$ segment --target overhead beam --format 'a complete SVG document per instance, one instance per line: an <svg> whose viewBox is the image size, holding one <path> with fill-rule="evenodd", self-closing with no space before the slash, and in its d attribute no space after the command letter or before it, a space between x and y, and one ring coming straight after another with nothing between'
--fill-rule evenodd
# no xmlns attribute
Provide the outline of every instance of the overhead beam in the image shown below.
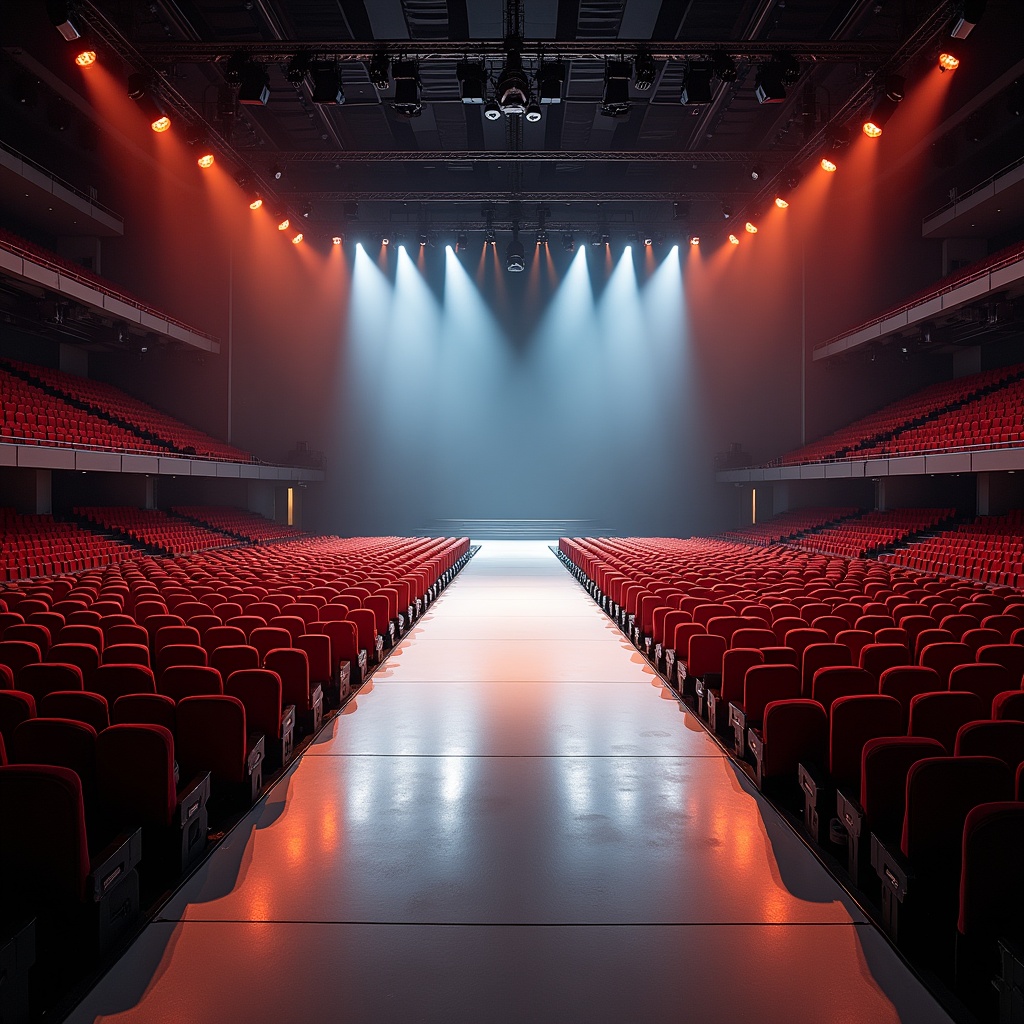
<svg viewBox="0 0 1024 1024"><path fill-rule="evenodd" d="M527 162L569 162L738 163L750 163L760 160L774 160L784 164L788 155L778 150L752 151L672 151L576 150L572 151L518 150L432 150L410 151L375 150L309 150L303 151L274 151L273 155L279 161L289 163L425 163L522 161Z"/></svg>
<svg viewBox="0 0 1024 1024"><path fill-rule="evenodd" d="M604 41L525 40L521 51L526 58L551 58L604 60L627 58L642 48L656 60L681 60L705 56L721 51L733 57L763 59L789 52L798 60L845 62L887 59L897 47L891 42L833 40L817 41L695 41L610 40ZM212 42L172 41L138 44L139 51L150 60L173 62L205 62L226 60L236 53L267 59L286 60L301 50L313 57L332 57L338 60L366 61L381 52L408 59L462 59L468 56L504 58L507 46L502 39L456 41L388 40L368 41L261 41L245 40Z"/></svg>
<svg viewBox="0 0 1024 1024"><path fill-rule="evenodd" d="M594 202L652 203L659 202L712 201L736 196L736 191L691 191L682 189L670 192L660 191L545 191L530 189L515 191L507 189L442 191L424 191L422 187L416 189L381 191L357 190L335 191L303 191L292 194L280 193L283 199L296 201L300 199L315 202L413 202L422 203L433 202L470 203L520 201L545 203Z"/></svg>

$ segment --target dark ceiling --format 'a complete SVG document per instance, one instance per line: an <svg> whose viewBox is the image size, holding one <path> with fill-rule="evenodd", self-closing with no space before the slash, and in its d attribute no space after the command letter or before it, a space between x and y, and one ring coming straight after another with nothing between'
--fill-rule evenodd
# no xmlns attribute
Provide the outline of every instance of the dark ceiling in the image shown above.
<svg viewBox="0 0 1024 1024"><path fill-rule="evenodd" d="M210 137L229 166L245 167L262 193L296 213L304 208L325 235L345 230L351 221L481 227L492 204L496 223L508 222L518 209L526 222L546 208L550 224L701 222L720 217L723 202L741 211L761 205L779 183L829 145L833 134L878 97L891 73L909 76L935 56L956 15L951 0L589 0L401 0L80 0L77 13L105 55L148 77L154 90L190 127ZM462 102L458 62L485 62L488 98L500 92L509 48L521 52L527 99L538 99L540 62L561 60L565 74L556 101L541 104L539 121L515 114L488 120L483 104ZM313 102L313 77L287 74L296 53L316 67L337 68L345 100L338 105ZM414 61L422 87L420 113L408 118L395 109L395 61ZM602 109L607 67L628 61L627 109L613 118ZM704 102L681 103L683 81L698 82L718 53L735 62L735 80L712 76ZM791 76L780 101L760 103L754 92L759 76L788 62ZM236 72L255 70L268 84L265 104L241 104ZM388 89L374 87L370 61L383 55L392 63ZM652 81L646 89L632 72L649 55ZM990 9L1020 0L990 0Z"/></svg>

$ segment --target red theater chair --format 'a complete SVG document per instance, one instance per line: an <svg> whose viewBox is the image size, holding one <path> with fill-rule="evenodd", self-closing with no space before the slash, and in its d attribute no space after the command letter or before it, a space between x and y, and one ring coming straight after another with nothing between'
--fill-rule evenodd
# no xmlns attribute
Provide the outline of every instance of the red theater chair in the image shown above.
<svg viewBox="0 0 1024 1024"><path fill-rule="evenodd" d="M268 767L274 769L287 765L292 757L294 741L295 707L291 704L282 707L282 682L279 674L268 669L253 668L237 670L226 678L225 693L241 700L245 707L247 724L249 731L263 733L266 742Z"/></svg>

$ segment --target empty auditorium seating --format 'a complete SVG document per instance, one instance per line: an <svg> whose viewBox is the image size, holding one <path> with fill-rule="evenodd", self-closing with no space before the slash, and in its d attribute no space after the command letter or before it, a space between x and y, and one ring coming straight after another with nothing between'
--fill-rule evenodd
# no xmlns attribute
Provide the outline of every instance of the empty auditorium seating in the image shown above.
<svg viewBox="0 0 1024 1024"><path fill-rule="evenodd" d="M172 510L175 514L213 528L221 532L253 544L260 544L285 539L293 539L303 534L301 530L269 520L257 514L228 506L176 506Z"/></svg>
<svg viewBox="0 0 1024 1024"><path fill-rule="evenodd" d="M178 555L211 548L223 547L237 542L235 538L197 525L155 509L142 509L119 506L81 507L75 509L75 514L106 530L114 531L123 537L163 554Z"/></svg>

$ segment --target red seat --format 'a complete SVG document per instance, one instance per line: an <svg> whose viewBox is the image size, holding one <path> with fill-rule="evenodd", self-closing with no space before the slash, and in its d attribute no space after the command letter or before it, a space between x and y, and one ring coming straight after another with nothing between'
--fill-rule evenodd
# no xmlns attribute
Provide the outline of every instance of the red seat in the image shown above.
<svg viewBox="0 0 1024 1024"><path fill-rule="evenodd" d="M924 666L934 668L938 673L943 684L948 686L951 670L958 665L974 663L975 659L974 651L964 643L946 643L930 644L922 650L918 659L918 663Z"/></svg>
<svg viewBox="0 0 1024 1024"><path fill-rule="evenodd" d="M802 761L809 760L819 764L824 762L827 745L828 726L824 710L816 701L798 698L770 702L765 706L761 730L751 727L748 733L748 743L754 753L758 787L764 790L773 784L796 782L798 766Z"/></svg>
<svg viewBox="0 0 1024 1024"><path fill-rule="evenodd" d="M69 719L36 717L24 721L15 729L8 750L10 764L50 765L67 768L76 773L80 779L87 808L91 807L95 792L95 749L97 732L93 727L82 722Z"/></svg>
<svg viewBox="0 0 1024 1024"><path fill-rule="evenodd" d="M977 653L977 662L1000 664L1010 672L1013 682L1011 687L1016 688L1024 685L1024 646L1017 644L994 644L981 647Z"/></svg>
<svg viewBox="0 0 1024 1024"><path fill-rule="evenodd" d="M738 755L743 757L746 747L747 730L751 728L761 729L765 706L774 701L790 700L800 697L800 671L795 666L761 664L748 668L744 677L744 691L742 703L730 703L729 717L733 730L735 748Z"/></svg>
<svg viewBox="0 0 1024 1024"><path fill-rule="evenodd" d="M289 643L293 644L298 637L304 633L306 629L306 625L303 619L298 616L286 615L276 615L268 621L268 627L286 629L291 639Z"/></svg>
<svg viewBox="0 0 1024 1024"><path fill-rule="evenodd" d="M61 629L56 638L57 643L62 644L72 643L90 645L102 654L104 647L104 634L99 625L69 623Z"/></svg>
<svg viewBox="0 0 1024 1024"><path fill-rule="evenodd" d="M213 796L230 801L233 791L240 791L250 803L258 793L262 783L262 736L258 748L250 747L245 708L239 698L224 695L186 697L177 704L176 750L183 778L210 771Z"/></svg>
<svg viewBox="0 0 1024 1024"><path fill-rule="evenodd" d="M938 674L934 669L917 666L895 666L882 672L879 683L879 693L896 698L901 706L901 730L906 733L909 725L909 711L912 698L921 693L937 692L942 689Z"/></svg>
<svg viewBox="0 0 1024 1024"><path fill-rule="evenodd" d="M163 648L174 645L183 645L200 646L200 635L197 628L186 625L169 625L160 627L156 632L153 642L154 651L157 655L159 660L159 653Z"/></svg>
<svg viewBox="0 0 1024 1024"><path fill-rule="evenodd" d="M740 649L761 649L776 645L776 637L772 629L747 626L736 630L732 635L730 643L731 648Z"/></svg>
<svg viewBox="0 0 1024 1024"><path fill-rule="evenodd" d="M250 730L265 735L269 762L276 767L286 764L290 759L293 746L295 711L293 706L283 707L281 678L278 673L267 669L253 668L237 670L227 677L225 684L225 693L241 700L245 707L247 722Z"/></svg>
<svg viewBox="0 0 1024 1024"><path fill-rule="evenodd" d="M151 664L148 645L120 643L108 646L103 652L101 661L102 665L117 664L132 664L139 665L149 668Z"/></svg>
<svg viewBox="0 0 1024 1024"><path fill-rule="evenodd" d="M264 658L264 667L280 675L282 686L282 705L295 705L297 719L306 733L318 731L322 720L322 687L310 683L308 658L304 650L293 648L278 648L268 652Z"/></svg>
<svg viewBox="0 0 1024 1024"><path fill-rule="evenodd" d="M134 624L118 624L110 627L105 634L105 642L108 645L133 644L149 646L149 635L146 629L140 625Z"/></svg>
<svg viewBox="0 0 1024 1024"><path fill-rule="evenodd" d="M268 652L278 648L287 648L291 646L291 636L289 632L281 627L267 627L255 628L249 636L249 644L256 648L260 655L261 661L265 660Z"/></svg>
<svg viewBox="0 0 1024 1024"><path fill-rule="evenodd" d="M38 705L39 713L41 717L70 719L88 724L99 733L109 725L109 710L107 700L99 694L75 690L51 692L42 697Z"/></svg>
<svg viewBox="0 0 1024 1024"><path fill-rule="evenodd" d="M922 650L931 643L959 642L951 632L940 628L929 628L919 631L914 640L913 650L915 659L919 658Z"/></svg>
<svg viewBox="0 0 1024 1024"><path fill-rule="evenodd" d="M977 652L983 647L998 644L1004 642L1002 637L998 630L979 628L966 631L961 638L961 642L967 645L975 654L977 661Z"/></svg>
<svg viewBox="0 0 1024 1024"><path fill-rule="evenodd" d="M992 718L998 720L1007 720L1024 721L1024 690L1012 690L997 695L992 704Z"/></svg>
<svg viewBox="0 0 1024 1024"><path fill-rule="evenodd" d="M376 664L380 658L383 642L378 630L378 624L375 612L368 608L364 607L350 610L348 621L355 623L358 634L358 640L361 649L366 650L370 664Z"/></svg>
<svg viewBox="0 0 1024 1024"><path fill-rule="evenodd" d="M234 627L242 630L245 638L242 642L248 642L250 636L253 630L257 628L265 628L267 625L267 620L260 616L247 613L248 614L238 615L224 621L225 626ZM238 641L230 641L235 644Z"/></svg>
<svg viewBox="0 0 1024 1024"><path fill-rule="evenodd" d="M801 685L802 697L811 698L812 694L812 684L815 672L821 668L832 666L851 666L852 662L850 650L845 644L825 642L809 644L803 649L801 679Z"/></svg>
<svg viewBox="0 0 1024 1024"><path fill-rule="evenodd" d="M828 666L817 670L812 680L811 698L819 702L828 716L834 701L845 696L877 694L878 685L874 677L864 669L840 666Z"/></svg>
<svg viewBox="0 0 1024 1024"><path fill-rule="evenodd" d="M1004 762L1015 775L1019 765L1024 762L1024 722L1010 720L969 721L958 729L954 751L955 756L985 756L994 757Z"/></svg>
<svg viewBox="0 0 1024 1024"><path fill-rule="evenodd" d="M77 665L81 671L85 687L89 686L99 664L100 655L98 650L90 644L72 643L59 643L52 646L48 655L48 661Z"/></svg>
<svg viewBox="0 0 1024 1024"><path fill-rule="evenodd" d="M299 649L305 651L308 659L310 681L312 685L321 685L324 690L328 688L332 680L331 643L329 636L322 634L301 634L295 641L294 645Z"/></svg>
<svg viewBox="0 0 1024 1024"><path fill-rule="evenodd" d="M218 648L226 646L244 646L248 644L247 633L241 627L234 625L211 626L202 637L202 645L210 656Z"/></svg>
<svg viewBox="0 0 1024 1024"><path fill-rule="evenodd" d="M966 722L987 718L988 711L983 700L974 693L954 691L919 694L911 699L907 733L912 736L937 739L950 755L954 750L957 731Z"/></svg>
<svg viewBox="0 0 1024 1024"><path fill-rule="evenodd" d="M903 736L902 710L896 698L878 694L837 697L833 705L830 717L828 771L835 785L846 788L853 793L859 792L860 786L863 748L868 741L880 737Z"/></svg>
<svg viewBox="0 0 1024 1024"><path fill-rule="evenodd" d="M860 668L866 671L877 681L885 670L892 667L911 664L910 652L906 647L896 644L871 643L864 646L861 650L858 662Z"/></svg>
<svg viewBox="0 0 1024 1024"><path fill-rule="evenodd" d="M127 694L156 694L154 673L146 666L131 664L110 664L100 666L94 675L91 685L91 691L104 696L111 706L118 698Z"/></svg>
<svg viewBox="0 0 1024 1024"><path fill-rule="evenodd" d="M31 694L24 691L3 688L0 692L0 736L4 739L6 746L10 746L14 731L21 722L36 717L37 712L35 699Z"/></svg>
<svg viewBox="0 0 1024 1024"><path fill-rule="evenodd" d="M165 695L154 693L140 693L121 696L116 699L111 707L111 725L124 724L152 724L165 728L174 735L176 731L176 705L173 699Z"/></svg>
<svg viewBox="0 0 1024 1024"><path fill-rule="evenodd" d="M47 694L56 691L76 690L80 691L84 689L82 671L77 665L65 663L43 662L24 666L18 676L18 689L33 695L37 703Z"/></svg>
<svg viewBox="0 0 1024 1024"><path fill-rule="evenodd" d="M48 628L40 624L26 622L9 626L3 631L4 641L26 641L37 645L44 658L51 644L51 634Z"/></svg>
<svg viewBox="0 0 1024 1024"><path fill-rule="evenodd" d="M0 645L0 664L8 667L15 678L21 669L28 664L40 662L42 658L39 646L33 642L16 640L1 640Z"/></svg>
<svg viewBox="0 0 1024 1024"><path fill-rule="evenodd" d="M219 695L223 693L222 677L216 669L202 665L186 665L170 665L158 678L157 689L159 693L170 697L177 703L188 697Z"/></svg>
<svg viewBox="0 0 1024 1024"><path fill-rule="evenodd" d="M975 692L982 699L985 710L984 717L988 717L993 701L998 694L1015 688L1013 678L1008 670L1001 665L977 663L956 666L950 673L950 690Z"/></svg>
<svg viewBox="0 0 1024 1024"><path fill-rule="evenodd" d="M158 680L162 679L168 670L174 667L187 666L204 667L209 663L205 649L197 644L170 644L156 652L156 672Z"/></svg>
<svg viewBox="0 0 1024 1024"><path fill-rule="evenodd" d="M210 666L220 672L222 679L226 681L233 672L246 669L260 668L260 655L256 648L246 644L217 647L211 654Z"/></svg>
<svg viewBox="0 0 1024 1024"><path fill-rule="evenodd" d="M858 665L861 651L864 647L875 642L873 633L864 630L848 629L837 634L835 638L836 642L845 644L850 650L852 662Z"/></svg>

